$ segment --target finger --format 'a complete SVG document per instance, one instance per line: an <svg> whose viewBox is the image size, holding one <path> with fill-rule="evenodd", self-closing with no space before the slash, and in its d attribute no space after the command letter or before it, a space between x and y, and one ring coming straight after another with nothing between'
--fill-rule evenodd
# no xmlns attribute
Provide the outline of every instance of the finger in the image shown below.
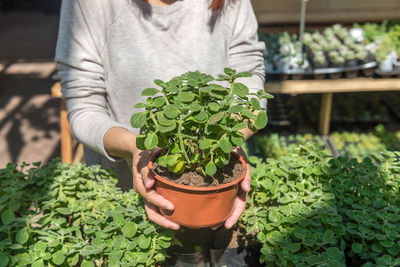
<svg viewBox="0 0 400 267"><path fill-rule="evenodd" d="M144 183L141 181L141 177L134 180L134 185L137 191L145 200L158 207L161 208L169 210L173 210L174 209L174 205L169 201L159 194L153 189L147 189L144 187Z"/></svg>
<svg viewBox="0 0 400 267"><path fill-rule="evenodd" d="M232 228L236 223L239 218L243 212L245 208L246 204L246 200L247 192L240 190L238 195L236 199L235 200L231 215L228 218L225 222L225 227L228 229Z"/></svg>
<svg viewBox="0 0 400 267"><path fill-rule="evenodd" d="M243 180L240 184L242 190L246 192L249 192L250 191L251 179L250 167L248 163L247 165L247 169L245 177Z"/></svg>
<svg viewBox="0 0 400 267"><path fill-rule="evenodd" d="M180 227L180 225L173 222L169 220L161 214L160 213L157 207L156 207L150 203L146 202L145 206L145 210L150 221L151 221L163 227L168 228L174 230L178 230Z"/></svg>
<svg viewBox="0 0 400 267"><path fill-rule="evenodd" d="M141 175L143 183L146 189L149 189L153 187L155 182L155 180L153 174L150 172L149 171L147 167L141 170Z"/></svg>

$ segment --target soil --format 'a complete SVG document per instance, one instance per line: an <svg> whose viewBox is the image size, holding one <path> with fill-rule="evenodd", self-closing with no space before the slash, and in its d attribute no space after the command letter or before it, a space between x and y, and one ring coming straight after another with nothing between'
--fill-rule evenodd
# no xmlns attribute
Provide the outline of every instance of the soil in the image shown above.
<svg viewBox="0 0 400 267"><path fill-rule="evenodd" d="M163 177L168 180L178 184L198 187L202 186L216 186L229 183L239 178L243 174L244 168L238 158L232 155L230 162L222 168L218 168L216 174L211 177L204 177L196 172L192 171L185 172L182 174L177 174L170 171L166 168L159 165L155 162L153 162L153 169L155 173Z"/></svg>

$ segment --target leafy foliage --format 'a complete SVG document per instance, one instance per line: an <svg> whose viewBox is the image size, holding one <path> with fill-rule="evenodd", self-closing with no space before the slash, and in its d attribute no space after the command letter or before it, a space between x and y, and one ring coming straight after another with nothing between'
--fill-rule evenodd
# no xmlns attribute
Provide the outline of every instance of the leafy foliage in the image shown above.
<svg viewBox="0 0 400 267"><path fill-rule="evenodd" d="M267 115L260 105L260 100L272 97L261 89L256 93L249 93L248 87L242 83L236 82L236 78L243 78L253 76L247 72L238 73L234 70L226 68L223 75L219 75L217 80L209 75L198 72L188 72L167 82L155 79L155 83L161 89L149 88L142 90L142 95L148 97L145 103L138 103L135 108L145 108L145 111L133 114L131 118L131 125L135 128L141 128L141 133L137 138L137 148L144 150L149 150L157 147L166 148L165 154L158 159L158 164L176 173L181 173L187 170L195 170L203 175L214 175L217 169L222 167L228 163L233 147L240 146L244 143L243 134L238 131L247 127L253 131L264 128L267 123ZM228 88L214 82L230 83ZM257 115L253 114L257 111Z"/></svg>
<svg viewBox="0 0 400 267"><path fill-rule="evenodd" d="M42 167L36 162L32 168L25 170L26 164L19 168L15 165L9 163L6 168L0 170L0 211L2 223L0 229L0 266L74 266L80 264L84 266L95 266L94 262L104 266L106 259L108 266L153 266L157 263L163 262L166 256L165 249L169 247L174 239L173 232L164 230L148 221L139 196L133 191L123 193L116 185L116 180L111 172L103 170L98 166L87 167L82 164L71 166L54 161L47 165Z"/></svg>
<svg viewBox="0 0 400 267"><path fill-rule="evenodd" d="M353 266L396 266L400 264L400 193L400 152L383 152L385 160L379 166L366 157L362 162L344 157L332 158L321 152L303 149L302 153L285 155L278 160L269 158L265 163L254 157L249 159L257 166L253 170L252 190L248 199L250 207L243 218L249 231L258 230L258 238L263 245L261 250L262 256L260 260L268 266L343 266L347 263ZM345 256L349 260L345 263Z"/></svg>

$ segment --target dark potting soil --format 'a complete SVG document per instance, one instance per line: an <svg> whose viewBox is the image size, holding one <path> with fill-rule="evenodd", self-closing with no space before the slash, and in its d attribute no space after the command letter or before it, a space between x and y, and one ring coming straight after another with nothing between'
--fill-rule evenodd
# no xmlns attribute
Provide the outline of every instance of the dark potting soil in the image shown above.
<svg viewBox="0 0 400 267"><path fill-rule="evenodd" d="M153 169L155 173L163 177L168 180L178 184L198 187L203 186L216 186L229 183L239 178L243 173L244 169L239 159L232 155L230 162L222 168L218 168L216 174L211 177L204 177L196 172L195 171L185 172L182 174L177 174L170 171L166 168L159 165L155 162L153 162Z"/></svg>

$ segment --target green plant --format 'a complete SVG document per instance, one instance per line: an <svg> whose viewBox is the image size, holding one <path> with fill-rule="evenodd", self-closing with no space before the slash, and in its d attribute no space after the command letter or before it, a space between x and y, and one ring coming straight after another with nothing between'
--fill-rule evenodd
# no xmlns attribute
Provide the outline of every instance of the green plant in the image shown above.
<svg viewBox="0 0 400 267"><path fill-rule="evenodd" d="M267 114L261 109L260 100L272 97L261 89L256 93L249 93L249 89L243 83L235 82L236 78L253 76L248 72L237 73L233 70L226 67L224 75L219 75L217 80L209 75L198 72L189 72L166 82L155 80L155 84L162 89L150 88L143 90L142 95L148 97L145 103L136 104L135 108L145 108L145 111L133 114L131 121L133 128L140 128L141 133L137 138L137 148L147 150L157 147L166 148L165 153L157 159L158 164L176 173L181 173L187 170L195 170L204 176L215 174L217 170L229 162L231 153L234 146L240 146L244 143L243 134L238 131L247 127L253 131L264 128L267 123ZM216 81L230 83L228 88L212 82ZM253 113L257 111L257 116Z"/></svg>
<svg viewBox="0 0 400 267"><path fill-rule="evenodd" d="M389 35L386 34L381 37L379 45L377 50L375 54L375 56L378 62L382 62L386 60L389 55L394 51L395 51L395 47L392 40Z"/></svg>
<svg viewBox="0 0 400 267"><path fill-rule="evenodd" d="M257 237L262 245L260 261L268 266L399 266L400 259L400 152L383 152L383 162L373 163L368 157L360 161L344 157L332 158L324 154L303 147L300 154L288 154L277 160L268 158L266 162L252 156L249 161L254 164L252 186L248 201L249 207L242 218L249 232L259 231Z"/></svg>
<svg viewBox="0 0 400 267"><path fill-rule="evenodd" d="M133 190L123 193L116 185L116 180L111 172L103 170L98 166L87 167L82 164L71 166L54 161L43 167L38 163L28 170L23 169L28 165L23 164L21 168L9 163L6 168L0 170L0 211L2 223L0 229L0 266L85 266L95 266L95 261L100 266L104 266L106 261L108 266L153 266L164 261L166 254L165 249L170 246L174 236L173 232L164 230L160 227L149 222L145 213L141 199Z"/></svg>
<svg viewBox="0 0 400 267"><path fill-rule="evenodd" d="M257 237L262 245L260 262L270 266L344 266L344 245L341 241L341 234L334 231L336 227L342 223L342 218L337 212L335 205L336 200L334 195L324 186L323 179L329 157L302 146L300 154L288 154L277 160L268 158L265 163L251 156L250 161L257 166L252 171L252 190L249 195L248 202L249 207L246 211L243 219L249 232L259 230Z"/></svg>

